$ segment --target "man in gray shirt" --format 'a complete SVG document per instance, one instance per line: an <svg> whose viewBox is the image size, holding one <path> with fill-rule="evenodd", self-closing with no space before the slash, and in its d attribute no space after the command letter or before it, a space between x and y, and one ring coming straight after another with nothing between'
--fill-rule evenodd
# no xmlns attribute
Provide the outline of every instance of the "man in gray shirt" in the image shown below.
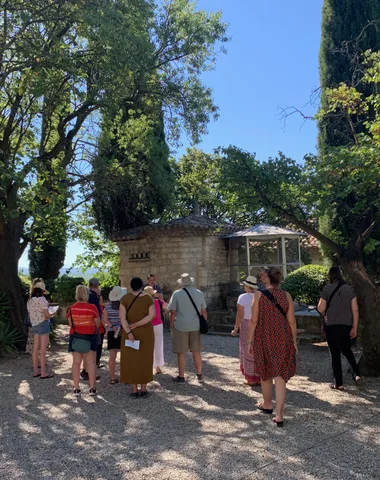
<svg viewBox="0 0 380 480"><path fill-rule="evenodd" d="M170 319L170 323L172 331L172 347L173 353L177 353L178 357L178 367L179 373L177 377L173 377L172 380L177 383L185 383L185 375L186 353L191 350L196 370L198 381L202 381L202 362L201 355L202 345L200 331L200 323L198 315L188 295L190 295L201 314L207 319L207 309L204 294L193 286L194 280L188 273L184 273L177 281L182 288L174 292L169 303Z"/></svg>

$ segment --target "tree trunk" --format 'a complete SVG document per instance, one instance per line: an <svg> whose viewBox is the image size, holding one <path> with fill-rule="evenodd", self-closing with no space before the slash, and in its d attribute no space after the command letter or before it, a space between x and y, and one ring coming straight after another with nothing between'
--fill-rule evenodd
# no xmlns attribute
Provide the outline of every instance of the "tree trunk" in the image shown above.
<svg viewBox="0 0 380 480"><path fill-rule="evenodd" d="M358 260L350 260L345 258L341 258L342 267L347 276L352 280L355 291L357 295L359 306L359 323L363 328L361 338L363 350L363 354L360 363L362 374L366 376L380 376L380 292L377 288L373 280L367 273L362 261Z"/></svg>
<svg viewBox="0 0 380 480"><path fill-rule="evenodd" d="M21 285L18 273L18 266L20 246L20 236L14 230L20 230L17 228L13 229L8 223L0 234L0 291L4 291L8 293L12 302L11 318L14 326L23 335L23 340L15 346L20 350L25 350L27 338L27 328L24 321L26 314L26 305L22 293Z"/></svg>

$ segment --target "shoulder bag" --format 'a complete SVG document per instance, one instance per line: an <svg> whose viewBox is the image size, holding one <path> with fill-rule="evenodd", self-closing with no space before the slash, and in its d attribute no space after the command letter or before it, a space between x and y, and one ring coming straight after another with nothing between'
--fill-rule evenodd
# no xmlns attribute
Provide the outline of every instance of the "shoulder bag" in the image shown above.
<svg viewBox="0 0 380 480"><path fill-rule="evenodd" d="M200 330L199 330L202 335L207 334L209 329L207 321L204 317L199 311L193 299L190 294L185 287L183 289L187 294L191 302L195 309L199 319L200 323Z"/></svg>

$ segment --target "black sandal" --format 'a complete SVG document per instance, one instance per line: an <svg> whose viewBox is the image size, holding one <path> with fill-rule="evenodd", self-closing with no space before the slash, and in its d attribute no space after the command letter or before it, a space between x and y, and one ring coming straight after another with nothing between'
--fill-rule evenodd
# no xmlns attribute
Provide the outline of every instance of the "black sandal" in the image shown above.
<svg viewBox="0 0 380 480"><path fill-rule="evenodd" d="M148 391L143 391L141 392L140 393L140 397L143 397L141 398L148 396Z"/></svg>
<svg viewBox="0 0 380 480"><path fill-rule="evenodd" d="M257 407L261 412L262 413L270 415L273 414L273 408L271 409L267 409L263 408L262 404L259 404Z"/></svg>
<svg viewBox="0 0 380 480"><path fill-rule="evenodd" d="M284 425L284 421L282 420L283 421L278 421L274 418L273 417L273 422L276 423L277 427L281 427L281 429Z"/></svg>
<svg viewBox="0 0 380 480"><path fill-rule="evenodd" d="M133 398L137 398L141 395L140 394L139 392L133 392L135 393L130 393L129 396Z"/></svg>

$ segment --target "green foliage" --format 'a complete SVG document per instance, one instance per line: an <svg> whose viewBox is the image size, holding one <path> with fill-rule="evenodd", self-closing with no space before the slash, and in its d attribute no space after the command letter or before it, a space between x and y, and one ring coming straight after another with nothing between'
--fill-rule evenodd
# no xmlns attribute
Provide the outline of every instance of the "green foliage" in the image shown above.
<svg viewBox="0 0 380 480"><path fill-rule="evenodd" d="M316 305L320 297L320 294L323 288L328 282L328 268L315 265L306 265L290 273L286 279L282 283L282 288L291 294L294 300L308 304Z"/></svg>
<svg viewBox="0 0 380 480"><path fill-rule="evenodd" d="M55 285L55 292L52 299L55 303L65 304L66 303L75 303L75 293L77 285L86 285L84 278L80 277L71 277L67 275L63 275L56 280Z"/></svg>
<svg viewBox="0 0 380 480"><path fill-rule="evenodd" d="M5 292L0 292L0 357L17 351L15 346L18 342L22 341L22 337L12 324L11 319L10 312L11 314L12 304L9 295Z"/></svg>
<svg viewBox="0 0 380 480"><path fill-rule="evenodd" d="M119 273L120 253L116 243L106 239L97 227L92 208L89 205L78 217L73 227L73 231L72 235L85 246L85 250L83 254L77 256L73 266L77 267L83 272L92 269L97 269L96 277L100 280L102 288L112 287L119 284Z"/></svg>

